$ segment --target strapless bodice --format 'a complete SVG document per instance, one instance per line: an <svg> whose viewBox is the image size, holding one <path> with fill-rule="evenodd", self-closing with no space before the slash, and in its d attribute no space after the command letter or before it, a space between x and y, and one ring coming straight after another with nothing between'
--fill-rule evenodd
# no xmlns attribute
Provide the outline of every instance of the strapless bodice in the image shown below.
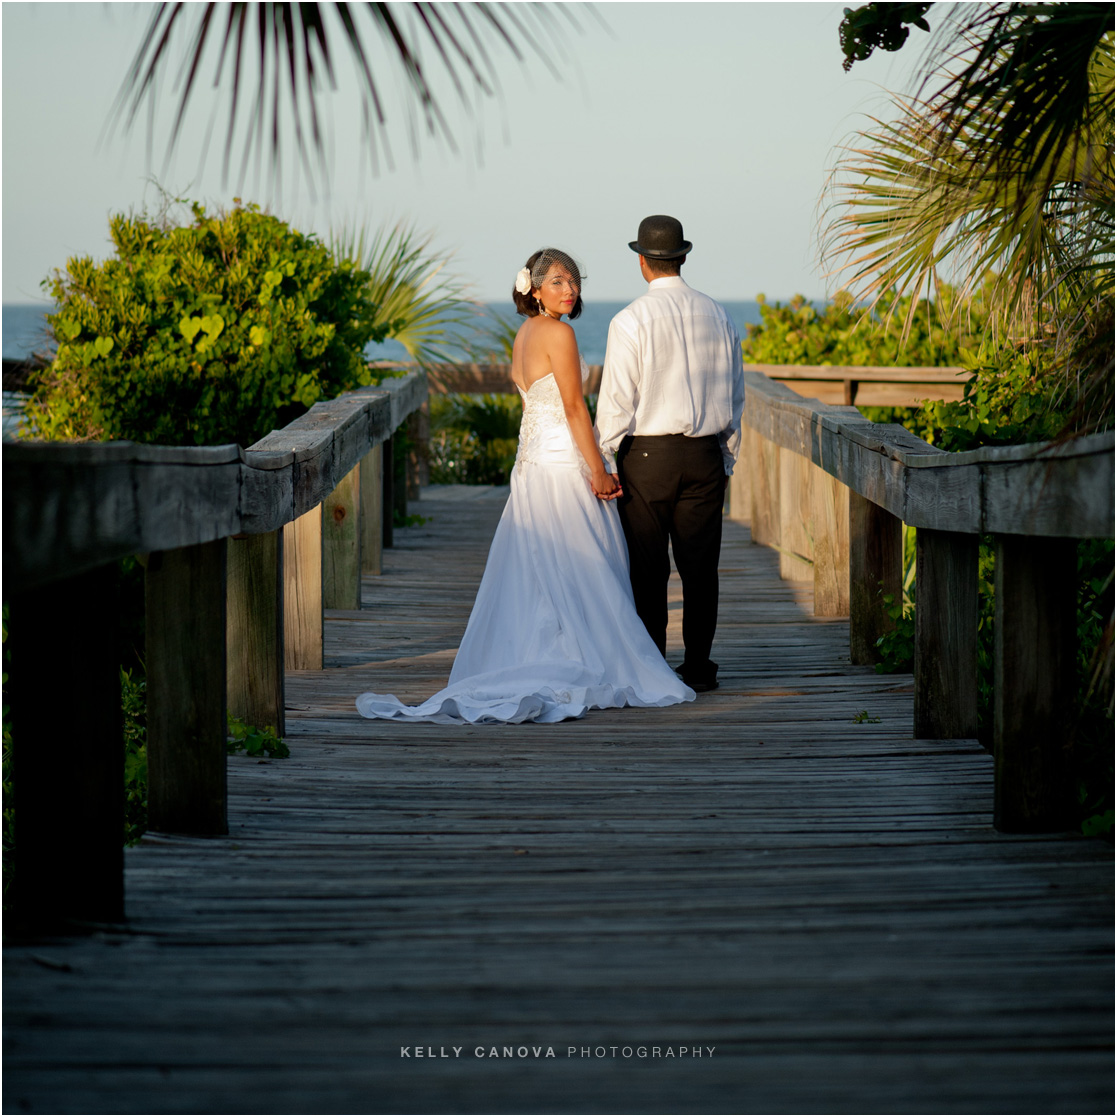
<svg viewBox="0 0 1117 1117"><path fill-rule="evenodd" d="M524 409L521 423L516 463L520 465L532 463L571 466L582 469L585 461L574 443L567 421L561 394L553 375L549 373L531 384L526 392L520 389ZM581 364L584 385L588 371L583 360Z"/></svg>

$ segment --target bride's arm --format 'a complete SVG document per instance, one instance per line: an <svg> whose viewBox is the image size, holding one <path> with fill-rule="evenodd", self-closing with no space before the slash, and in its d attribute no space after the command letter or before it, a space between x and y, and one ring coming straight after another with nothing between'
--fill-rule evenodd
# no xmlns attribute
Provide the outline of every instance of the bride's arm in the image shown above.
<svg viewBox="0 0 1117 1117"><path fill-rule="evenodd" d="M581 372L575 333L567 324L556 322L548 331L548 347L552 372L560 393L567 421L575 443L589 467L591 486L598 497L609 497L615 494L618 487L616 479L606 469L594 435L590 418L582 392Z"/></svg>

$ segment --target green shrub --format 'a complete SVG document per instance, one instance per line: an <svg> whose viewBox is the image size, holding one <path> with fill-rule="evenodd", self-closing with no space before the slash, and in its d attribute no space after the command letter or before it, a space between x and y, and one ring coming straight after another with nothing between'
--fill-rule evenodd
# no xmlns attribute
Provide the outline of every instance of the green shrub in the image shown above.
<svg viewBox="0 0 1117 1117"><path fill-rule="evenodd" d="M430 474L432 483L507 484L516 457L519 428L522 415L522 402L517 394L494 394L481 396L463 395L431 396Z"/></svg>
<svg viewBox="0 0 1117 1117"><path fill-rule="evenodd" d="M369 276L351 261L335 259L323 245L249 203L212 215L193 202L187 224L143 216L114 215L109 224L114 253L99 265L88 257L76 257L43 284L57 306L48 320L59 347L54 361L39 377L27 412L33 436L54 439L126 439L148 443L181 445L237 442L247 446L272 429L284 426L315 402L370 381L363 351L367 342L382 340L389 329L372 325L377 310L368 293Z"/></svg>
<svg viewBox="0 0 1117 1117"><path fill-rule="evenodd" d="M764 295L757 295L762 321L758 324L746 324L742 345L745 362L765 364L937 366L961 364L964 352L977 348L989 317L981 293L961 304L954 290L943 285L935 302L924 299L914 300L909 296L893 300L867 321L849 293L841 290L820 310L799 294L786 305L768 303ZM905 338L903 328L910 312L913 320Z"/></svg>
<svg viewBox="0 0 1117 1117"><path fill-rule="evenodd" d="M273 726L268 726L262 729L249 725L240 719L230 715L228 719L227 754L232 755L242 752L251 757L266 756L276 758L287 758L290 754L289 749L284 740L278 737Z"/></svg>

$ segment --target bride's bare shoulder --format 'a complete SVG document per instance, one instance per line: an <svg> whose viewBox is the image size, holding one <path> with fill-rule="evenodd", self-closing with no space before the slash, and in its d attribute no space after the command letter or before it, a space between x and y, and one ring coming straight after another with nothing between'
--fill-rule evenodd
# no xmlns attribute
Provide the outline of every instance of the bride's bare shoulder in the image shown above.
<svg viewBox="0 0 1117 1117"><path fill-rule="evenodd" d="M553 319L540 317L534 320L538 323L539 336L546 341L548 348L556 348L565 349L572 345L576 346L576 336L574 330L568 323Z"/></svg>

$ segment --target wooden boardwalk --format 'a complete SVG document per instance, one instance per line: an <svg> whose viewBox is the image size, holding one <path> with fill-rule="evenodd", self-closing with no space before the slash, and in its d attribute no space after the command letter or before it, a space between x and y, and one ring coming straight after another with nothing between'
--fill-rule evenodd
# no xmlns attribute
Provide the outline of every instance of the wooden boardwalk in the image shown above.
<svg viewBox="0 0 1117 1117"><path fill-rule="evenodd" d="M417 701L444 683L503 500L499 489L431 493L416 507L430 522L398 532L381 577L365 579L363 611L327 614L327 671L289 677L289 761L230 760L229 838L148 837L127 855L127 923L85 937L6 945L4 1112L181 1113L1107 1113L1113 1110L1113 849L1074 837L1006 837L991 829L992 759L973 741L912 741L911 680L849 666L844 623L812 618L809 586L780 582L774 552L749 545L746 527L727 524L719 640L723 687L690 705L659 711L602 711L560 726L442 728L363 722L352 698L368 687Z"/></svg>

